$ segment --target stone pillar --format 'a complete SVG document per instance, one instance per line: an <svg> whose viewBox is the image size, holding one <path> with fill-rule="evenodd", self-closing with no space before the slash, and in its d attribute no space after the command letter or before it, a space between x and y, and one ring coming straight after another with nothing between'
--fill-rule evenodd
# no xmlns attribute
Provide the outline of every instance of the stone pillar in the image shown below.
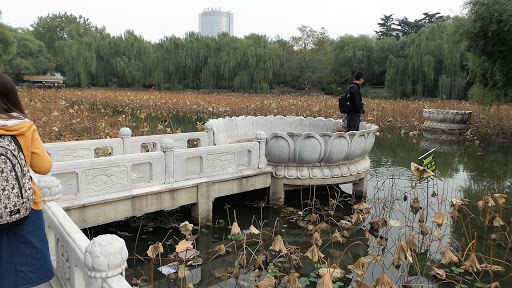
<svg viewBox="0 0 512 288"><path fill-rule="evenodd" d="M255 138L259 145L259 155L258 168L261 169L267 167L267 160L265 155L266 141L267 136L265 132L261 131L258 131Z"/></svg>
<svg viewBox="0 0 512 288"><path fill-rule="evenodd" d="M171 139L166 138L164 139L163 139L160 145L160 149L163 153L164 151L165 159L165 184L171 184L175 182L174 175L174 141Z"/></svg>
<svg viewBox="0 0 512 288"><path fill-rule="evenodd" d="M213 123L209 122L208 122L204 124L204 129L207 133L207 137L208 141L207 146L212 146L214 145L213 140L214 134L213 136L214 131L214 127Z"/></svg>
<svg viewBox="0 0 512 288"><path fill-rule="evenodd" d="M272 176L271 180L270 189L270 201L269 201L271 205L275 205L282 206L284 203L285 194L284 187L283 179L281 178L277 178Z"/></svg>
<svg viewBox="0 0 512 288"><path fill-rule="evenodd" d="M197 203L192 205L192 210L191 212L192 220L196 222L201 224L209 222L212 220L212 210L213 200L210 193L211 185L210 183L202 183L197 186Z"/></svg>
<svg viewBox="0 0 512 288"><path fill-rule="evenodd" d="M353 191L352 195L357 197L366 198L367 194L368 177L368 173L366 173L366 175L362 178L353 183L353 187L352 190Z"/></svg>
<svg viewBox="0 0 512 288"><path fill-rule="evenodd" d="M102 288L107 277L108 278L114 277L121 274L124 279L124 271L127 265L128 252L126 246L125 241L116 235L106 234L94 238L85 248L84 259L84 263L88 274L83 276L87 279L84 279L90 288Z"/></svg>
<svg viewBox="0 0 512 288"><path fill-rule="evenodd" d="M120 129L119 134L123 142L123 155L127 155L131 154L131 140L132 132L128 127L124 127Z"/></svg>
<svg viewBox="0 0 512 288"><path fill-rule="evenodd" d="M60 182L57 178L50 176L40 176L37 180L37 185L40 189L42 193L43 197L43 203L51 201L57 201L61 196L61 192L62 188Z"/></svg>

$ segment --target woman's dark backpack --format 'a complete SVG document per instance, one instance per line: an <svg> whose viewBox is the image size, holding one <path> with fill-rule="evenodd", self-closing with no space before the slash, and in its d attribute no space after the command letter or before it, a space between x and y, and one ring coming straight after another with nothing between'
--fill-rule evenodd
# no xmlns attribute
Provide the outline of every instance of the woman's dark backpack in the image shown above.
<svg viewBox="0 0 512 288"><path fill-rule="evenodd" d="M348 114L351 112L352 108L351 105L349 89L354 85L350 84L352 85L349 85L345 92L340 96L339 101L339 109L342 114Z"/></svg>
<svg viewBox="0 0 512 288"><path fill-rule="evenodd" d="M0 230L4 230L21 224L26 221L31 210L33 202L33 190L31 180L30 172L27 166L21 145L15 136L0 135L0 226Z"/></svg>

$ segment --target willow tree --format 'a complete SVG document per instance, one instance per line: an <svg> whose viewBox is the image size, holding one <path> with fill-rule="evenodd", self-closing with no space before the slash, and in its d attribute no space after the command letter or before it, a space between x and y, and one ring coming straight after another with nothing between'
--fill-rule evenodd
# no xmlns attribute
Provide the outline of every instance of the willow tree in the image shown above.
<svg viewBox="0 0 512 288"><path fill-rule="evenodd" d="M351 82L353 74L358 71L362 71L366 74L369 74L372 70L371 61L375 48L375 41L366 35L354 36L348 34L337 39L333 45L333 52L334 56L333 67L332 69L337 76L342 79L341 83L347 83ZM371 75L366 75L365 79L371 79Z"/></svg>
<svg viewBox="0 0 512 288"><path fill-rule="evenodd" d="M449 40L453 27L451 21L446 22L437 22L423 29L417 34L411 35L399 41L410 41L410 46L405 57L392 57L388 59L386 77L386 91L395 98L416 96L419 97L431 97L447 99L467 99L465 88L467 76L465 72L465 68L467 60L467 56L461 43Z"/></svg>

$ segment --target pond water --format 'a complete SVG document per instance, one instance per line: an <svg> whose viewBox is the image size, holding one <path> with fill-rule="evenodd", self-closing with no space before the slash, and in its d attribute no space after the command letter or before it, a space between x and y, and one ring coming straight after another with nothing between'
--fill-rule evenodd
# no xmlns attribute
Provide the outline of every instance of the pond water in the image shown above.
<svg viewBox="0 0 512 288"><path fill-rule="evenodd" d="M174 256L175 246L184 238L177 225L190 219L190 207L184 207L170 211L162 211L82 230L91 237L106 233L117 234L125 240L131 256L138 255L128 259L126 278L133 286L146 287L151 277L155 287L185 287L187 283L194 283L195 287L254 287L268 274L278 279L278 284L284 287L285 276L295 271L302 287L315 287L321 278L319 269L328 265L336 264L349 276L333 282L333 287L349 287L359 279L370 285L382 274L386 274L397 286L414 287L482 287L497 280L504 287L512 287L510 259L511 215L509 198L501 208L494 197L495 206L479 209L476 204L486 195L509 194L512 182L512 147L493 144L453 143L433 142L418 138L380 133L370 154L372 168L369 177L367 203L372 208L358 220L353 218L354 211L350 185L319 187L305 187L301 190L286 192L284 207L270 207L266 202L268 191L264 189L216 199L214 204L213 221L204 226L194 228L193 234L199 236L192 242L199 255L184 262ZM410 171L411 162L418 162L418 157L436 146L436 165L439 172L437 177L419 181ZM166 276L156 268L176 261L187 264L190 272L185 281L180 281L175 273ZM397 248L413 234L417 248L411 259L393 263ZM325 255L317 264L304 255L312 245L313 231L320 231L321 237L320 252ZM295 246L292 253L282 255L269 249L278 234L288 246ZM471 252L475 252L482 271L468 272L462 269ZM369 266L366 275L358 275L347 268L364 256ZM247 269L241 269L238 283L230 276L226 277L240 260L245 250ZM150 245L162 242L164 252L153 263L146 253ZM447 248L460 257L458 263L440 264ZM460 216L452 218L447 214L453 210L452 199L464 199L465 204L458 209ZM440 226L429 220L439 211L443 211L449 223ZM349 233L346 243L330 242L336 230ZM235 219L245 234L230 237L231 225ZM429 275L433 265L445 272L444 278ZM254 255L262 256L264 269L256 270ZM422 209L415 214L410 205L416 196ZM263 232L257 236L247 231L251 224ZM425 219L424 236L418 222L422 214ZM225 255L220 255L216 247L223 244L227 249ZM493 226L497 214L504 221L504 225ZM377 223L387 223L384 227L370 228ZM312 213L319 217L317 221L311 221ZM321 229L321 221L328 224L326 229ZM353 221L351 228L344 220ZM299 259L302 266L295 265Z"/></svg>

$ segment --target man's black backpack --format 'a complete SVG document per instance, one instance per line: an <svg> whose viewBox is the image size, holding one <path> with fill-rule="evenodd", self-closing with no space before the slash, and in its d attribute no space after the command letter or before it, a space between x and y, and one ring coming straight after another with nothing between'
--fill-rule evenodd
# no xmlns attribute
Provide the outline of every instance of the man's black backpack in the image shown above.
<svg viewBox="0 0 512 288"><path fill-rule="evenodd" d="M351 112L352 108L351 105L349 89L354 85L350 84L352 85L349 85L346 91L340 96L339 101L339 109L342 114L347 114Z"/></svg>
<svg viewBox="0 0 512 288"><path fill-rule="evenodd" d="M26 163L22 148L15 136L9 136L1 135L0 138L0 230L4 230L19 225L26 221L31 210L33 199L33 191L30 173Z"/></svg>

